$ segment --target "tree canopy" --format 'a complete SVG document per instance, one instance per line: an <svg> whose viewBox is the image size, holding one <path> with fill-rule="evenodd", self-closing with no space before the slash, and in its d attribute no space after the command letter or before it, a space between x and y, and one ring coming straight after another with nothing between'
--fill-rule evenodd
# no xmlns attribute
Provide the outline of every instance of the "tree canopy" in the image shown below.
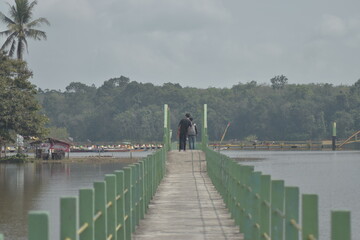
<svg viewBox="0 0 360 240"><path fill-rule="evenodd" d="M231 125L225 139L235 139L240 140L250 137L256 137L263 140L313 140L330 139L332 122L337 121L338 137L345 138L360 129L360 80L351 86L334 86L330 84L289 84L285 76L279 76L268 84L259 84L254 81L246 83L239 83L229 88L213 88L201 89L186 87L172 83L166 83L161 86L156 86L150 83L139 83L123 76L105 81L102 86L97 87L75 82L70 84L64 92L53 90L42 90L38 97L41 101L45 113L50 119L50 126L67 129L70 136L76 141L139 141L162 140L163 103L168 103L171 109L171 124L175 138L177 125L186 112L190 112L200 130L203 104L208 103L208 131L210 140L218 141L221 137L227 124L231 121ZM274 87L275 82L281 87Z"/></svg>
<svg viewBox="0 0 360 240"><path fill-rule="evenodd" d="M44 115L40 113L41 106L35 96L37 92L35 86L27 80L32 76L32 72L27 68L27 64L23 61L10 59L0 51L0 142L5 141L12 141L17 133L25 137L41 137L46 131L44 127L47 119Z"/></svg>

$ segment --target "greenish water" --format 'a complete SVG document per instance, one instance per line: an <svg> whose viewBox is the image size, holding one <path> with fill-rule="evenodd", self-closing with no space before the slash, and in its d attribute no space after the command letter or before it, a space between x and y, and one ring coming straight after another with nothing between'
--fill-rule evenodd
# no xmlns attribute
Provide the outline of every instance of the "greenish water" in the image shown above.
<svg viewBox="0 0 360 240"><path fill-rule="evenodd" d="M0 233L4 234L6 240L23 240L27 239L27 215L29 210L42 210L50 212L50 222L51 230L50 235L51 239L59 239L59 208L61 196L78 196L79 189L92 187L93 182L104 180L104 175L123 168L125 164L117 163L95 163L46 164L41 164L29 163L27 164L0 164Z"/></svg>
<svg viewBox="0 0 360 240"><path fill-rule="evenodd" d="M280 179L284 180L286 186L299 186L301 194L318 194L319 198L319 223L320 239L325 240L330 239L330 214L332 210L347 210L351 211L352 240L360 240L360 192L359 188L360 176L360 151L222 151L222 153L233 158L254 158L259 160L241 162L241 164L252 165L255 167L255 171L260 171L264 174L270 174L272 179Z"/></svg>

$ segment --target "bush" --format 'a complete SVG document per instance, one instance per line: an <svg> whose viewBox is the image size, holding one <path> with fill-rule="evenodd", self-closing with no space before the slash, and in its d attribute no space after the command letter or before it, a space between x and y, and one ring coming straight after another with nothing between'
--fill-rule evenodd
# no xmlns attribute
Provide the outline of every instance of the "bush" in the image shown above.
<svg viewBox="0 0 360 240"><path fill-rule="evenodd" d="M27 161L28 156L25 154L18 153L18 154L11 156L6 157L4 158L0 158L0 163L23 163Z"/></svg>

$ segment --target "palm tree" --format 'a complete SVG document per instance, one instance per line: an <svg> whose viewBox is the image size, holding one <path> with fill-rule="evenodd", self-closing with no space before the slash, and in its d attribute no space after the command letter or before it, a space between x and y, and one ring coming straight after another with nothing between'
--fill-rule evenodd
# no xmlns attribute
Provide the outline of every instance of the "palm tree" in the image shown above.
<svg viewBox="0 0 360 240"><path fill-rule="evenodd" d="M0 32L0 36L5 36L7 37L4 43L1 48L3 51L8 48L9 48L8 54L11 58L14 54L16 48L17 59L23 59L23 54L25 47L28 52L28 46L27 39L30 38L37 40L46 39L46 33L42 31L33 28L44 23L50 25L48 20L45 18L39 18L32 21L32 17L33 9L37 2L36 0L30 3L28 0L15 0L15 5L11 6L8 2L10 9L10 17L5 16L0 10L0 20L7 25L7 30Z"/></svg>

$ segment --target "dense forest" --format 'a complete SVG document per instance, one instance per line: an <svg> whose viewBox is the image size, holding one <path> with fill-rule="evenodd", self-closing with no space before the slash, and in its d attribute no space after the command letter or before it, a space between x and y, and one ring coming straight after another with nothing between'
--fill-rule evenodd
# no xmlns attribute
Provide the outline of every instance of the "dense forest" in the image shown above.
<svg viewBox="0 0 360 240"><path fill-rule="evenodd" d="M360 129L360 79L351 86L335 86L331 84L288 84L286 76L275 76L268 84L259 84L254 81L246 83L239 83L229 88L213 88L201 89L189 87L183 87L178 84L166 83L161 86L156 86L150 83L139 83L123 76L105 81L101 87L90 86L78 82L74 82L67 86L65 91L49 90L38 89L38 98L45 114L50 119L49 126L54 137L69 137L77 142L109 142L130 141L135 142L158 141L162 140L163 120L163 104L168 103L171 109L171 125L174 133L179 121L186 112L190 112L201 130L201 120L203 104L208 103L208 132L210 141L218 141L221 137L228 122L232 123L224 140L242 140L248 138L255 138L259 140L318 140L331 138L333 121L337 121L337 132L339 138L345 138Z"/></svg>

